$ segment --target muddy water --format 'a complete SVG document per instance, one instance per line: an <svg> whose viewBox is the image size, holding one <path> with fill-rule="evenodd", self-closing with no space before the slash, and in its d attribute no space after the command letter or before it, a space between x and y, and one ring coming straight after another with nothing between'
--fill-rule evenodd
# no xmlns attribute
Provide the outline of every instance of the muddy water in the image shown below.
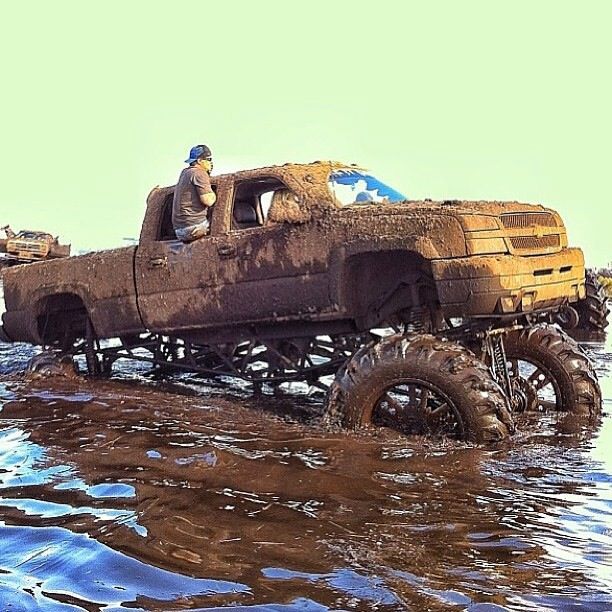
<svg viewBox="0 0 612 612"><path fill-rule="evenodd" d="M605 416L598 429L586 430L570 420L547 419L522 423L522 433L502 445L486 448L402 438L388 431L373 435L326 432L317 419L320 402L297 396L254 397L235 388L230 392L184 382L173 385L146 380L137 370L125 367L116 381L25 379L22 371L32 351L29 347L0 345L0 610L144 610L229 609L312 611L335 610L612 610L612 418ZM612 344L588 346L597 361L608 413L612 406Z"/></svg>

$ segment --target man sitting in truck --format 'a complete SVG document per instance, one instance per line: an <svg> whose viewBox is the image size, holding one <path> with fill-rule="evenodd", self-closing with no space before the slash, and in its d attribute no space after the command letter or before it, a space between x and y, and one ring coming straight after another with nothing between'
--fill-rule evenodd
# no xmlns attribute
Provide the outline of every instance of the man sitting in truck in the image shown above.
<svg viewBox="0 0 612 612"><path fill-rule="evenodd" d="M196 145L190 149L189 158L184 162L190 165L182 171L178 180L173 197L172 222L177 238L186 243L191 242L206 235L209 231L208 210L215 204L216 196L211 186L210 177L213 167L211 150L205 145Z"/></svg>

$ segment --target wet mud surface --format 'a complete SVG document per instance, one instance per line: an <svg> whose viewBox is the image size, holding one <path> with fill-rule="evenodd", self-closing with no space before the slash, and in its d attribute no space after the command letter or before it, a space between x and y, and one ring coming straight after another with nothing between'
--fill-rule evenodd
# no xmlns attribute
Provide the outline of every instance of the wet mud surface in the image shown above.
<svg viewBox="0 0 612 612"><path fill-rule="evenodd" d="M321 404L299 395L255 397L235 386L230 392L204 385L158 383L147 379L136 369L123 368L118 378L108 381L62 378L27 379L23 372L33 349L24 345L0 345L0 610L70 611L231 609L289 611L357 610L612 610L612 418L607 414L595 429L553 415L522 420L520 433L499 446L487 447L402 437L386 430L373 435L326 431L317 416ZM612 342L586 345L596 360L608 414L612 409Z"/></svg>

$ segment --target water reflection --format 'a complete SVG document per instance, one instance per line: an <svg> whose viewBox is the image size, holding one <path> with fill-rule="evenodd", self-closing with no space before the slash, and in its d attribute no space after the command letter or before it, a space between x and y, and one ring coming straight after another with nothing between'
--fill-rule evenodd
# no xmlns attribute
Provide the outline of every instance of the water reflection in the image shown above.
<svg viewBox="0 0 612 612"><path fill-rule="evenodd" d="M94 603L109 606L120 606L123 602L150 601L175 601L179 598L192 595L235 594L249 591L245 585L233 582L192 578L152 566L104 545L87 535L56 527L19 527L0 524L3 571L0 575L0 584L3 588L4 609L34 609L34 604L50 610L84 609L80 607L57 605L61 602L76 604Z"/></svg>
<svg viewBox="0 0 612 612"><path fill-rule="evenodd" d="M521 434L495 448L479 448L466 444L402 438L392 432L345 434L323 430L308 399L233 396L206 388L157 386L125 371L125 381L27 380L11 364L26 361L21 348L0 347L0 610L222 609L310 610L347 609L372 610L475 610L612 609L612 495L611 418L595 431L565 417L524 418ZM595 343L587 347L596 357L608 411L612 400L611 349Z"/></svg>

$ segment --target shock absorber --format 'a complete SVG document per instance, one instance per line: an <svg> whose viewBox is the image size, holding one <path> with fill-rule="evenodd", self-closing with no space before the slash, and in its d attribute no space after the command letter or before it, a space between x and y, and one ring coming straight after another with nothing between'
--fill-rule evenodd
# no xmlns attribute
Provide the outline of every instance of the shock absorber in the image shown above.
<svg viewBox="0 0 612 612"><path fill-rule="evenodd" d="M484 341L485 349L489 356L491 372L494 378L503 389L513 406L514 402L514 392L510 377L506 355L503 341L505 330L501 329L495 329L486 333Z"/></svg>
<svg viewBox="0 0 612 612"><path fill-rule="evenodd" d="M409 310L403 318L405 333L427 333L429 330L431 317L430 316L429 310L423 307L417 307Z"/></svg>

